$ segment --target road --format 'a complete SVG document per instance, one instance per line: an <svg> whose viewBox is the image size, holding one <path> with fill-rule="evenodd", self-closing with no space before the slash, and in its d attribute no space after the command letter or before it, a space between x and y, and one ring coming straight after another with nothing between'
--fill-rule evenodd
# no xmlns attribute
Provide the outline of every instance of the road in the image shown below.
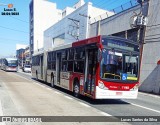
<svg viewBox="0 0 160 125"><path fill-rule="evenodd" d="M160 97L155 95L147 94L139 92L138 98L135 100L93 100L86 98L82 98L78 99L72 96L72 93L57 87L56 88L52 88L48 85L44 83L34 80L29 73L17 72L18 73L12 72L8 72L0 71L0 115L9 116L160 116ZM154 125L159 124L154 122L147 123L137 122L127 122L129 123L123 122L119 123L115 122L105 123L101 122L95 123L84 123L86 122L80 123L75 122L73 123L64 123L67 124L96 124L94 125L101 124L105 124L103 125L110 124L110 125L117 124L122 124L124 125L129 124L138 125L143 124ZM57 123L44 123L47 124L55 124ZM63 122L58 124L64 124ZM32 124L30 123L24 123L27 124ZM6 125L8 124L10 123L6 123ZM43 123L38 123L41 124Z"/></svg>

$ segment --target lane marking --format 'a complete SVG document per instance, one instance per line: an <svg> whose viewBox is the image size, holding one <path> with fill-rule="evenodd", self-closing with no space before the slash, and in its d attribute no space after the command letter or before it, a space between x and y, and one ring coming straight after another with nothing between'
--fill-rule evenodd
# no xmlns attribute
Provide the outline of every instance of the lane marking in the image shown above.
<svg viewBox="0 0 160 125"><path fill-rule="evenodd" d="M21 76L17 74L14 75L18 75L16 76L20 77L32 82L33 83L34 83L40 86L41 87L45 88L49 90L54 90L48 87L49 86L44 85L41 83L37 81L30 79L28 79L23 76ZM60 94L62 93L56 92L54 93Z"/></svg>
<svg viewBox="0 0 160 125"><path fill-rule="evenodd" d="M40 85L44 88L47 88L43 85Z"/></svg>
<svg viewBox="0 0 160 125"><path fill-rule="evenodd" d="M51 88L45 87L49 90L53 90Z"/></svg>
<svg viewBox="0 0 160 125"><path fill-rule="evenodd" d="M62 93L55 91L55 93L60 95Z"/></svg>
<svg viewBox="0 0 160 125"><path fill-rule="evenodd" d="M156 95L154 95L147 93L139 92L139 94L149 96L157 98L160 98L160 96Z"/></svg>
<svg viewBox="0 0 160 125"><path fill-rule="evenodd" d="M26 75L31 76L31 73L27 73L20 71L16 71L19 73L21 73Z"/></svg>
<svg viewBox="0 0 160 125"><path fill-rule="evenodd" d="M39 86L44 88L44 85L41 84L36 82L32 82Z"/></svg>
<svg viewBox="0 0 160 125"><path fill-rule="evenodd" d="M152 111L159 113L160 113L160 111L146 107L136 104L132 103L129 104L142 108Z"/></svg>
<svg viewBox="0 0 160 125"><path fill-rule="evenodd" d="M84 103L80 102L79 101L80 104L86 107L92 107Z"/></svg>
<svg viewBox="0 0 160 125"><path fill-rule="evenodd" d="M68 96L63 96L68 99L72 100L74 99Z"/></svg>
<svg viewBox="0 0 160 125"><path fill-rule="evenodd" d="M25 77L17 74L14 74L17 75L19 77L23 78L29 81L31 81L33 83L37 84L38 85L44 88L47 88L48 90L53 90L51 88L49 88L44 85L41 84L39 82L36 81L31 79L27 79L27 78L25 78ZM108 113L102 112L103 111L99 112L101 114L105 116L113 116L109 114ZM86 107L88 107L88 108L91 107L91 106L88 105L84 103L81 102L78 103ZM64 96L65 98L72 100L74 99L68 96ZM54 93L61 95L62 93L59 92L58 91L55 91ZM98 110L97 108L96 110ZM93 108L93 107L92 107Z"/></svg>
<svg viewBox="0 0 160 125"><path fill-rule="evenodd" d="M24 77L17 74L13 74L19 77L27 80L28 81L34 82L32 80Z"/></svg>
<svg viewBox="0 0 160 125"><path fill-rule="evenodd" d="M100 112L102 115L107 116L113 116L109 114L104 112Z"/></svg>
<svg viewBox="0 0 160 125"><path fill-rule="evenodd" d="M14 75L17 75L19 77L27 80L40 86L44 88L45 88L45 85L43 85L40 83L34 80L26 78L23 76L21 76L17 74Z"/></svg>

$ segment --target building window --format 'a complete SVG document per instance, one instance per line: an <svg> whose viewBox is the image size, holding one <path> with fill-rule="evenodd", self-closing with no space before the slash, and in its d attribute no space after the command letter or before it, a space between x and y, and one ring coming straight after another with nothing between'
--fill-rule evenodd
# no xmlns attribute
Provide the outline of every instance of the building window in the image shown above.
<svg viewBox="0 0 160 125"><path fill-rule="evenodd" d="M53 38L53 40L52 44L53 42L52 46L54 46L54 44L63 44L64 43L65 35L66 34L62 34L58 36Z"/></svg>

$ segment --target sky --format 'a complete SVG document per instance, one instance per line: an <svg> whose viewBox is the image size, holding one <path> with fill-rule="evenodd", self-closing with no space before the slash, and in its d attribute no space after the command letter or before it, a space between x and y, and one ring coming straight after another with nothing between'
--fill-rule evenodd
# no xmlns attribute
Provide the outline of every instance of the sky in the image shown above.
<svg viewBox="0 0 160 125"><path fill-rule="evenodd" d="M6 57L11 56L16 54L16 44L24 44L29 45L29 4L31 0L0 0L0 57ZM131 0L85 0L85 2L92 2L93 4L93 6L104 9L109 10L113 9L117 7L130 1ZM57 3L57 8L59 9L63 9L67 6L71 7L79 0L48 0L52 2ZM4 6L4 4L7 5L9 4L13 4L13 8L16 8L16 12L19 12L19 15L9 16L5 15L1 15L2 12L4 12L4 8L8 9L8 6Z"/></svg>

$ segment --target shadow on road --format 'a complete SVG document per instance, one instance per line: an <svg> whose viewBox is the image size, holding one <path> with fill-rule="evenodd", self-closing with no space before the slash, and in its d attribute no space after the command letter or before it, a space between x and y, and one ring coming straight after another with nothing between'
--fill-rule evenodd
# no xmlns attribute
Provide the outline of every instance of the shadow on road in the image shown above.
<svg viewBox="0 0 160 125"><path fill-rule="evenodd" d="M131 104L129 103L128 103L122 100L118 99L99 99L95 100L87 97L81 96L80 99L89 103L93 105L107 105L114 104L112 105L117 104L115 105L120 104L118 105L124 104L122 105L127 104Z"/></svg>

